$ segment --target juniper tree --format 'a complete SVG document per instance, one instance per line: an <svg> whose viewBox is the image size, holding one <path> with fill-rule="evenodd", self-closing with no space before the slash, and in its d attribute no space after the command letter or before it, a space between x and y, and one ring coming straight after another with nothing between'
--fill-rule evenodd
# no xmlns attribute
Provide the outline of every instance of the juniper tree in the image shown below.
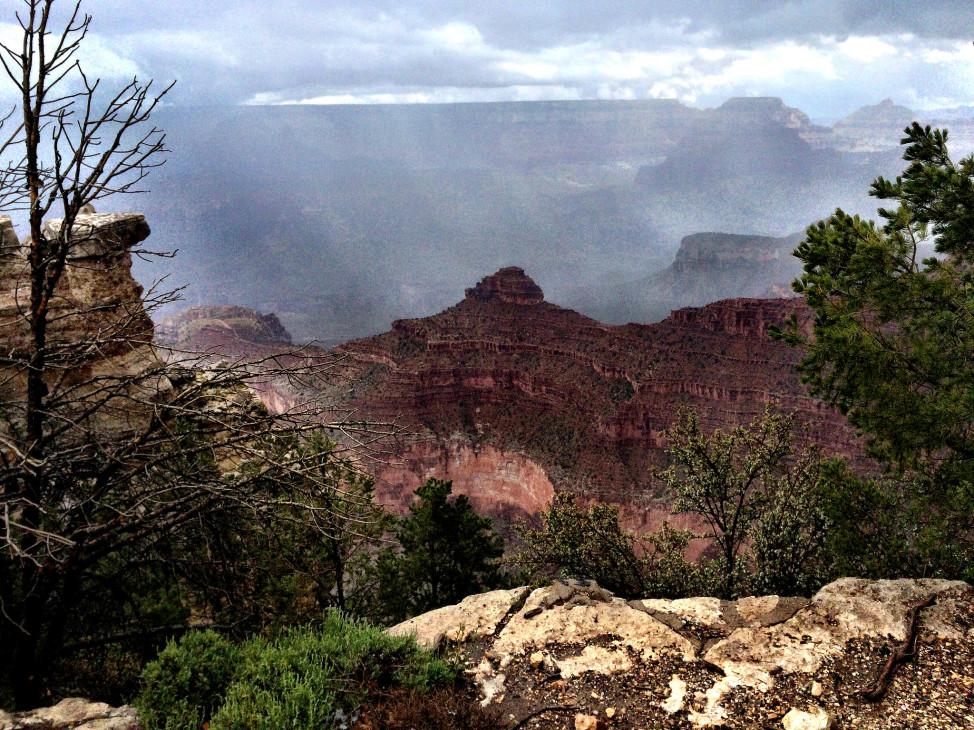
<svg viewBox="0 0 974 730"><path fill-rule="evenodd" d="M498 587L502 582L498 561L504 553L503 539L493 531L490 518L474 512L466 495L458 495L451 500L452 482L431 478L415 491L420 501L409 506L410 514L399 521L395 531L399 550L386 549L380 557L378 565L381 580L380 597L391 619L396 620L458 602L469 595Z"/></svg>

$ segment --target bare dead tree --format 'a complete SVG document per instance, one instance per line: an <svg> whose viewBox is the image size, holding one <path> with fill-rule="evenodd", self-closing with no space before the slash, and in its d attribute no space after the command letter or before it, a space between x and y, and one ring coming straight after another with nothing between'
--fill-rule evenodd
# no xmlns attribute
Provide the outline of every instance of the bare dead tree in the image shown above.
<svg viewBox="0 0 974 730"><path fill-rule="evenodd" d="M144 178L164 161L165 135L147 121L172 85L159 90L136 79L109 95L83 73L76 56L92 21L75 2L55 30L55 0L23 0L17 18L24 35L20 48L0 44L0 64L23 101L0 120L0 207L26 213L29 234L19 243L9 218L0 217L0 619L0 664L19 708L38 703L49 674L68 646L92 646L103 639L77 635L78 610L96 600L137 605L120 578L166 556L200 531L201 523L246 514L262 520L276 513L309 525L334 523L317 517L334 504L319 497L343 499L341 488L321 477L321 453L297 447L307 433L325 428L344 434L346 442L366 446L397 432L394 425L360 424L315 397L332 363L324 354L296 350L214 364L211 353L163 353L153 340L152 311L176 295L153 288L145 293L129 276L132 250L150 234L143 217L132 214L96 215L90 204L110 195L138 191ZM254 393L286 383L293 401L283 412L269 412ZM134 608L126 614L145 637L155 631ZM119 637L132 633L130 626L112 626Z"/></svg>

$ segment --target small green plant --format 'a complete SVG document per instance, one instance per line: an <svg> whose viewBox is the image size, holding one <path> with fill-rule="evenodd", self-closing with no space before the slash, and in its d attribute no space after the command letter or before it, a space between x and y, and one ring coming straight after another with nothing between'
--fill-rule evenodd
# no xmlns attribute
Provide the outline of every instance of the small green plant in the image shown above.
<svg viewBox="0 0 974 730"><path fill-rule="evenodd" d="M271 640L258 636L238 646L211 632L187 635L179 643L171 643L143 673L143 691L137 703L147 730L197 730L208 721L210 730L251 730L255 728L330 728L338 726L340 718L362 706L364 700L375 701L400 688L422 691L453 686L458 676L455 666L420 649L411 637L389 637L381 629L330 610L319 625L292 629Z"/></svg>
<svg viewBox="0 0 974 730"><path fill-rule="evenodd" d="M197 730L210 720L217 709L222 705L225 694L234 678L241 656L240 648L228 639L212 631L190 632L177 641L171 641L160 653L156 660L147 665L142 675L143 690L137 703L141 720L147 728L171 730L190 729Z"/></svg>

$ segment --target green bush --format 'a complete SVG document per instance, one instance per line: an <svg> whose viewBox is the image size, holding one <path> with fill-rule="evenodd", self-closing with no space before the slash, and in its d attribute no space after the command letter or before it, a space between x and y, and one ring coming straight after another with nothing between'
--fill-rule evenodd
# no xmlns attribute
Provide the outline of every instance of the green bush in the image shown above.
<svg viewBox="0 0 974 730"><path fill-rule="evenodd" d="M411 637L390 637L380 629L333 612L327 613L320 625L292 629L271 640L258 636L238 647L210 632L190 635L177 644L170 644L143 673L144 690L137 704L148 730L197 730L208 720L211 730L245 730L289 728L329 728L337 725L339 717L360 707L367 696L372 700L400 687L422 690L451 685L458 678L455 667L421 650ZM213 677L200 678L203 669L216 673Z"/></svg>
<svg viewBox="0 0 974 730"><path fill-rule="evenodd" d="M142 674L143 690L137 702L140 716L145 726L151 729L179 730L183 728L197 730L202 727L222 704L226 691L232 682L241 657L240 649L228 639L212 631L186 633L178 642L172 641L162 650L156 660L146 666Z"/></svg>

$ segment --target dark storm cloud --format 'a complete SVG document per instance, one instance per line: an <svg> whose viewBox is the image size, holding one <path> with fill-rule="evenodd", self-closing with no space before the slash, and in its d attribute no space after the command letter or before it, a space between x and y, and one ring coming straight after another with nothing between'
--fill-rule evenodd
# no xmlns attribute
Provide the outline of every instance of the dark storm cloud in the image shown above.
<svg viewBox="0 0 974 730"><path fill-rule="evenodd" d="M101 74L124 76L134 71L160 79L179 79L173 103L242 103L374 101L436 101L514 98L565 98L673 96L690 103L709 104L735 94L775 94L822 114L835 113L847 97L875 100L889 95L914 106L968 103L974 62L969 36L974 36L974 0L908 2L900 0L724 0L686 0L649 3L635 0L497 0L493 1L277 0L272 3L254 0L87 0L85 7L94 17L94 38L87 56Z"/></svg>

